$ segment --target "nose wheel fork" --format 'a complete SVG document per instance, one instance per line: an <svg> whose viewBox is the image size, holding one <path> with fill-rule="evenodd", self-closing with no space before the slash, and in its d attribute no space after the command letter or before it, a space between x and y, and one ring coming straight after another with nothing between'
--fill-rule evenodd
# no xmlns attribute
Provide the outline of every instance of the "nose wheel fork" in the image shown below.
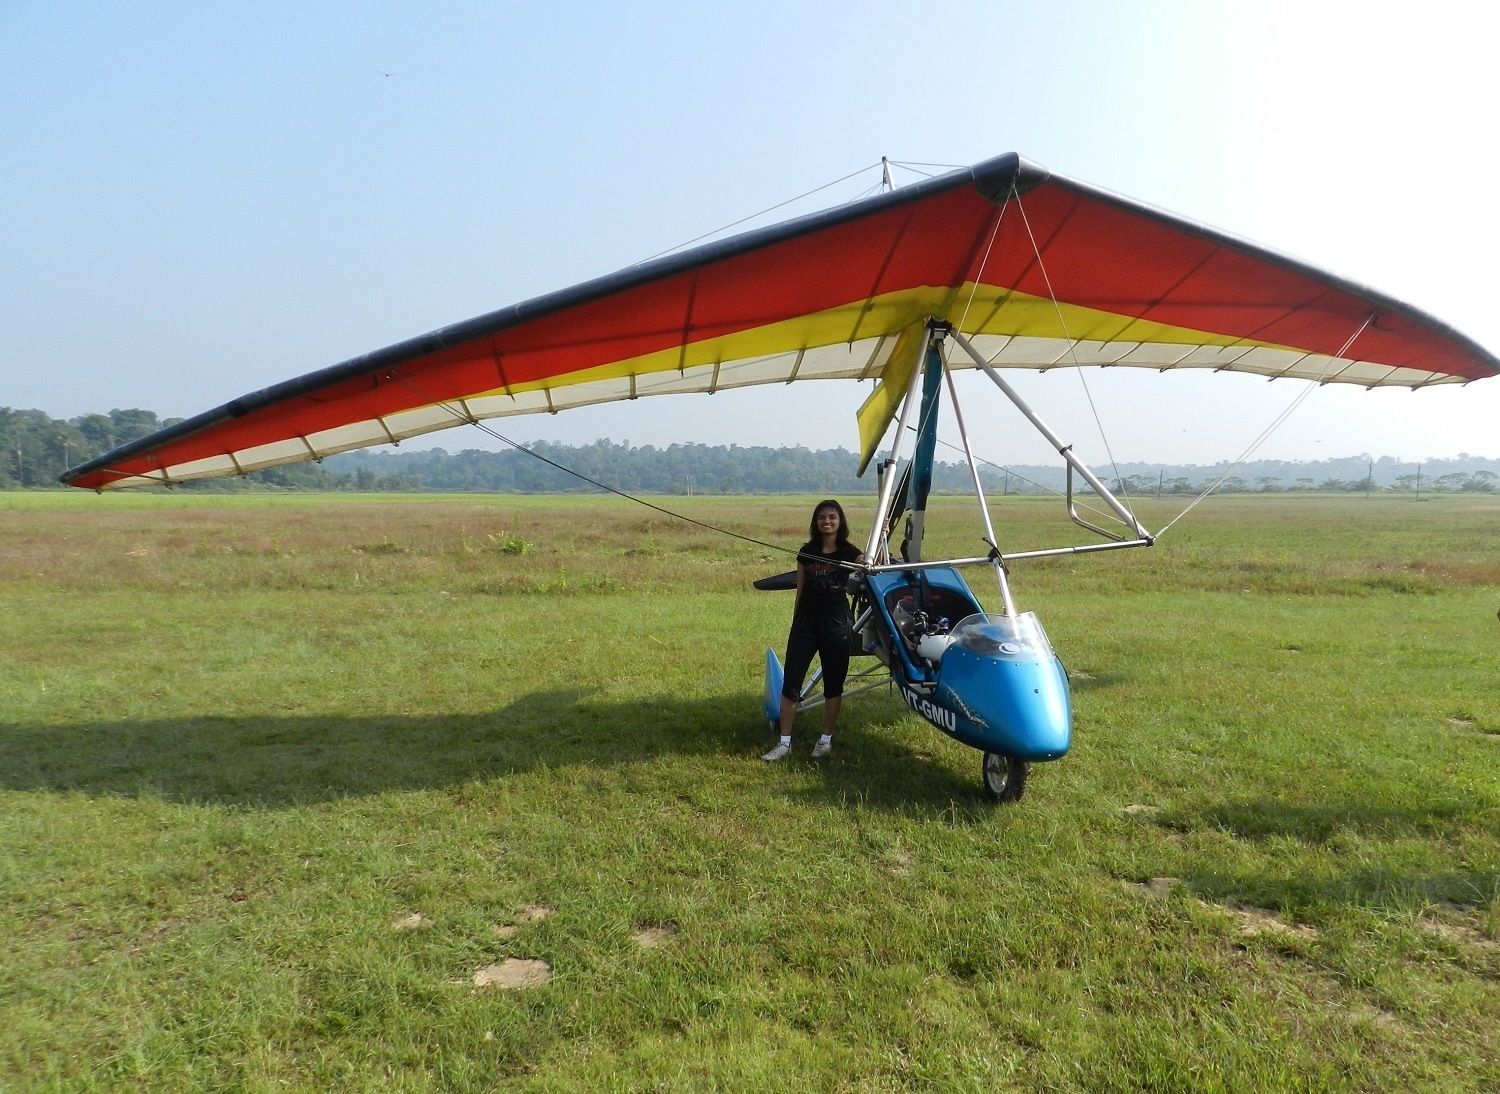
<svg viewBox="0 0 1500 1094"><path fill-rule="evenodd" d="M997 802L1008 803L1018 801L1023 795L1030 765L1024 761L994 752L985 752L982 764L982 777L986 792Z"/></svg>

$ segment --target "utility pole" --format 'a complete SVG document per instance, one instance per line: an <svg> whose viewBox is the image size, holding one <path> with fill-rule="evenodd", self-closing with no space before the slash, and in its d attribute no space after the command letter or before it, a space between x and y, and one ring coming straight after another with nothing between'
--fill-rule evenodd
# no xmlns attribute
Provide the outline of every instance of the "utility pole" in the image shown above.
<svg viewBox="0 0 1500 1094"><path fill-rule="evenodd" d="M1417 467L1417 476L1416 483L1415 500L1420 502L1422 464L1419 463Z"/></svg>
<svg viewBox="0 0 1500 1094"><path fill-rule="evenodd" d="M1365 494L1367 500L1370 497L1373 486L1373 460L1371 459L1368 464L1366 484L1367 488Z"/></svg>
<svg viewBox="0 0 1500 1094"><path fill-rule="evenodd" d="M1162 491L1164 473L1164 469L1159 469L1159 474L1158 487L1156 493L1156 498L1160 499Z"/></svg>

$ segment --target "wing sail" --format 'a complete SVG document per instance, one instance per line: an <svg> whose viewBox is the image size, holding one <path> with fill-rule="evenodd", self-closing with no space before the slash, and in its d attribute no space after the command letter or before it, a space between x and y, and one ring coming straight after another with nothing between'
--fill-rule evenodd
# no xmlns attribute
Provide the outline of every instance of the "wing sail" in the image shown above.
<svg viewBox="0 0 1500 1094"><path fill-rule="evenodd" d="M1011 154L902 189L679 254L488 314L242 397L68 471L63 482L97 490L236 474L398 440L475 420L651 396L816 379L881 380L861 414L861 446L872 452L889 420L888 398L905 367L902 335L932 318L953 323L998 367L1040 368L1076 364L1219 369L1373 386L1460 383L1500 373L1500 360L1459 333L1411 306L1229 235L1052 173Z"/></svg>

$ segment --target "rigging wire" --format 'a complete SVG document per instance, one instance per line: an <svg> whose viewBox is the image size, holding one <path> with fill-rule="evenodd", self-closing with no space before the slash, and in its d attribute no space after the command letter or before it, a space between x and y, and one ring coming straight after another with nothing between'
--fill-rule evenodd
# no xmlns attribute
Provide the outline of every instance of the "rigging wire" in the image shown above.
<svg viewBox="0 0 1500 1094"><path fill-rule="evenodd" d="M962 331L987 265L1010 201L1008 198L1000 207L978 270L975 275L967 301L956 326L957 330ZM1063 493L1022 476L1008 468L976 455L978 460L1058 497L1065 497ZM1102 516L1111 516L1085 502L1079 502L1083 507ZM944 446L960 452L964 450L946 441L938 440ZM1019 195L1013 181L1010 196L1016 199L1019 207ZM1116 469L1116 479L1120 478Z"/></svg>
<svg viewBox="0 0 1500 1094"><path fill-rule="evenodd" d="M858 169L846 175L814 188L804 193L772 205L756 213L743 217L721 227L669 248L636 262L632 266L639 266L745 223L855 177L880 166L878 162Z"/></svg>
<svg viewBox="0 0 1500 1094"><path fill-rule="evenodd" d="M738 533L665 508L594 479L582 473L567 467L505 436L468 412L457 409L450 403L438 398L407 377L393 371L390 376L453 415L462 422L471 424L495 439L552 467L607 492L637 503L678 520L775 551L796 556L798 551Z"/></svg>
<svg viewBox="0 0 1500 1094"><path fill-rule="evenodd" d="M1056 294L1021 199L1013 183L1012 190L1041 272L1071 356L1114 473L1116 482L1123 486L1123 480L1104 429L1076 351L1076 341L1069 332ZM1128 492L1122 491L1127 509L1130 501Z"/></svg>
<svg viewBox="0 0 1500 1094"><path fill-rule="evenodd" d="M883 179L876 182L873 186L869 187L845 201L844 204L850 204L864 199L880 192L884 189L884 181Z"/></svg>
<svg viewBox="0 0 1500 1094"><path fill-rule="evenodd" d="M1318 379L1309 381L1308 385L1292 401L1251 443L1227 469L1184 508L1181 512L1157 532L1158 539L1169 529L1217 488L1269 438L1315 390L1323 385L1332 366L1341 359L1361 334L1370 326L1378 314L1378 310L1371 312L1334 355L1328 359Z"/></svg>
<svg viewBox="0 0 1500 1094"><path fill-rule="evenodd" d="M956 326L956 330L963 331L965 322L972 306L998 234L1011 199L1015 199L1020 208L1019 193L1013 180L1010 196L1001 204L982 259L974 280L963 311ZM1007 468L981 457L973 457L988 465L999 469L1058 497L1066 497L1063 493L1044 486L1014 472ZM1078 502L1082 507L1094 513L1107 517L1113 516L1085 502ZM945 446L957 451L965 451L949 442L941 441ZM1118 469L1116 469L1116 478L1119 479ZM1021 209L1022 215L1024 220L1024 209ZM966 457L972 454L965 452ZM1101 435L1104 430L1100 426ZM1035 242L1033 237L1033 246Z"/></svg>
<svg viewBox="0 0 1500 1094"><path fill-rule="evenodd" d="M956 328L961 334L964 330L964 323L972 305L1000 228L1003 222L1006 209L1009 204L1008 200L1001 204L978 270L975 275L968 298ZM1011 191L1013 196L1019 197L1013 181Z"/></svg>

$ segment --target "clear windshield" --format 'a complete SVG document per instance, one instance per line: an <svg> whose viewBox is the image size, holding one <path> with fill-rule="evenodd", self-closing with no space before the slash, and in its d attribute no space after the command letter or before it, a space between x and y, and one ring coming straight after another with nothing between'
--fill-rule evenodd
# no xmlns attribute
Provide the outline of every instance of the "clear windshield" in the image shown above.
<svg viewBox="0 0 1500 1094"><path fill-rule="evenodd" d="M983 613L971 615L961 620L951 633L953 644L986 656L1024 657L1041 659L1052 657L1052 648L1035 614L1027 611L1014 616L1007 616Z"/></svg>

